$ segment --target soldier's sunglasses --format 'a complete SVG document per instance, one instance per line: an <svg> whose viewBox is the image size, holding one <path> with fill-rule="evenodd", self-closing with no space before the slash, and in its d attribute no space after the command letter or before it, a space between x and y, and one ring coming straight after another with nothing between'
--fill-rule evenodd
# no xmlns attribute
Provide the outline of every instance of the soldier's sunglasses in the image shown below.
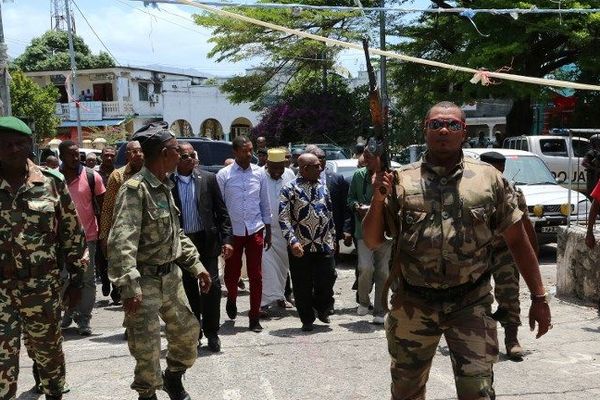
<svg viewBox="0 0 600 400"><path fill-rule="evenodd" d="M194 159L196 158L196 155L193 153L189 154L185 153L181 154L180 155L181 160Z"/></svg>
<svg viewBox="0 0 600 400"><path fill-rule="evenodd" d="M463 121L456 119L429 119L425 121L425 128L432 130L439 130L445 127L450 131L455 132L461 131L465 129L466 125Z"/></svg>

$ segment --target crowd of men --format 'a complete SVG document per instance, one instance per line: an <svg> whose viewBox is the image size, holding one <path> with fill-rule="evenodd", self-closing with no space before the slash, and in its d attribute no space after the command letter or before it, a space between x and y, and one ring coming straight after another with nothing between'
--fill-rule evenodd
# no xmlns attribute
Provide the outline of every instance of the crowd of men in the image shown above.
<svg viewBox="0 0 600 400"><path fill-rule="evenodd" d="M297 307L301 331L312 332L316 320L328 324L335 311L333 287L337 276L335 266L340 241L357 246L357 315L372 314L374 324L384 324L391 358L392 399L423 399L432 358L443 334L452 354L458 398L463 399L494 399L492 365L498 353L496 320L505 327L507 354L517 357L523 354L517 339L519 319L519 271L531 291L530 324L539 324L538 337L550 330L550 314L537 263L535 240L520 193L501 176L505 160L493 151L478 161L463 157L461 148L466 138L465 114L453 103L442 102L432 107L425 120L424 133L428 149L422 160L393 172L382 171L380 156L368 146L357 161L358 168L350 182L325 168L325 152L314 144L293 155L285 148L268 148L263 137L256 140L257 150L249 138L239 135L232 140L233 157L216 175L198 168L202 162L191 144L177 140L165 122L152 123L137 131L126 145L127 165L114 170L115 148L104 148L99 172L81 164L77 145L67 140L59 146L60 168L40 167L31 162L31 131L18 118L0 118L0 250L0 398L11 400L15 398L21 335L30 357L34 360L36 380L47 399L60 399L67 389L61 330L75 323L81 336L93 333L91 319L96 293L96 278L102 282L102 294L123 305L127 342L136 363L131 387L143 399L157 399L156 391L165 389L171 400L191 399L182 384L182 376L194 363L203 338L212 352L222 351L219 332L222 289L218 258L223 257L227 317L235 321L238 315L237 295L242 269L246 266L250 290L249 331L260 332L271 307ZM167 341L166 370L160 370L160 319L164 322ZM497 313L492 314L491 276L496 282ZM389 312L388 289L394 288ZM39 305L49 304L47 313ZM256 152L259 163L251 162Z"/></svg>

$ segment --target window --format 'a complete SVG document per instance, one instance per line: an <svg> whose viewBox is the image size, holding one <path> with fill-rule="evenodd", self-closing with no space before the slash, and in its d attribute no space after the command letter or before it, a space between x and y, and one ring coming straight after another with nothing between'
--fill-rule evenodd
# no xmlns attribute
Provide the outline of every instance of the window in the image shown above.
<svg viewBox="0 0 600 400"><path fill-rule="evenodd" d="M154 83L154 93L157 94L161 94L162 92L162 83L158 82Z"/></svg>
<svg viewBox="0 0 600 400"><path fill-rule="evenodd" d="M590 148L590 143L586 141L574 138L572 140L572 145L573 149L574 157L584 157L587 152Z"/></svg>
<svg viewBox="0 0 600 400"><path fill-rule="evenodd" d="M142 101L149 101L149 96L148 83L146 82L139 82L138 84L139 96L139 100Z"/></svg>
<svg viewBox="0 0 600 400"><path fill-rule="evenodd" d="M540 139L540 144L541 150L544 155L551 156L568 157L567 147L565 139Z"/></svg>
<svg viewBox="0 0 600 400"><path fill-rule="evenodd" d="M526 151L528 151L528 144L526 139L520 139L520 144L518 148L521 150Z"/></svg>

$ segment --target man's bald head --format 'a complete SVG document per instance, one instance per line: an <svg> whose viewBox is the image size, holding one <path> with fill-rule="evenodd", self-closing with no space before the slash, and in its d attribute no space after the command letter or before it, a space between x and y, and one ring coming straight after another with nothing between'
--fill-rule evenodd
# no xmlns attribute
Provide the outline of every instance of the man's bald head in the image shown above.
<svg viewBox="0 0 600 400"><path fill-rule="evenodd" d="M458 110L460 113L461 120L464 122L466 119L466 115L464 111L459 106L452 102L446 101L442 101L432 106L427 113L425 117L425 120L429 119L434 110L438 109L447 110Z"/></svg>
<svg viewBox="0 0 600 400"><path fill-rule="evenodd" d="M300 174L302 178L310 182L314 182L318 181L320 175L321 169L321 164L317 156L311 153L304 153L298 157L299 174Z"/></svg>

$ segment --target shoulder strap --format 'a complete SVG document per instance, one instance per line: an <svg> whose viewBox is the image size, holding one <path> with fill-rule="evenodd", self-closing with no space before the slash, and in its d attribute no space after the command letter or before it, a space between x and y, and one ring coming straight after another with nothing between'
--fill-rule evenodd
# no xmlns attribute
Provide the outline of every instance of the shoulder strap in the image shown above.
<svg viewBox="0 0 600 400"><path fill-rule="evenodd" d="M92 198L92 202L95 215L100 215L100 208L96 198L95 191L95 179L94 172L91 168L85 167L86 171L86 174L88 185L90 189Z"/></svg>

